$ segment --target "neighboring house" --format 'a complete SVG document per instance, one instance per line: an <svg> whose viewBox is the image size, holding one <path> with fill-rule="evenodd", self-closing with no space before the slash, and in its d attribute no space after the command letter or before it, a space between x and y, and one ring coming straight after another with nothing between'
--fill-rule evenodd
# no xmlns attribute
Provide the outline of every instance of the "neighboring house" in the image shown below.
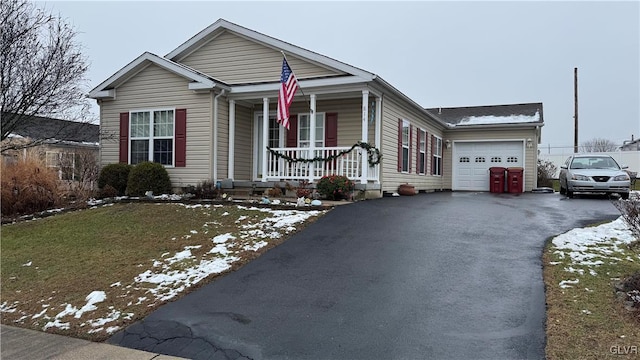
<svg viewBox="0 0 640 360"><path fill-rule="evenodd" d="M2 146L3 161L7 162L34 155L39 157L45 161L47 167L53 168L58 171L59 180L72 181L80 180L83 165L92 158L97 158L99 154L99 126L94 124L70 121L37 116L28 116L17 125L8 138L3 141Z"/></svg>
<svg viewBox="0 0 640 360"><path fill-rule="evenodd" d="M99 102L102 132L119 134L119 141L101 141L101 165L119 162L134 164L149 160L165 164L174 187L185 187L205 180L231 182L237 187L251 186L262 187L272 186L273 182L303 180L316 181L324 175L335 174L346 175L371 197L396 192L400 184L409 183L419 190L428 191L447 189L488 191L488 171L485 175L485 184L463 185L459 178L464 172L452 161L465 150L475 160L474 149L464 148L465 144L494 142L500 146L517 147L513 153L517 161L507 164L525 167L525 191L535 187L537 150L542 124L542 106L538 103L539 117L524 123L466 125L453 122L421 106L375 74L220 19L163 57L145 52L93 89L89 95ZM276 122L276 105L283 58L282 51L299 81L300 88L291 107L291 127L288 131ZM359 148L330 162L291 163L276 154L291 158L327 157L347 150L359 141L378 147L383 157L379 164L370 165L366 151Z"/></svg>
<svg viewBox="0 0 640 360"><path fill-rule="evenodd" d="M632 135L630 140L625 140L620 148L621 151L640 151L640 139L634 139L634 136Z"/></svg>

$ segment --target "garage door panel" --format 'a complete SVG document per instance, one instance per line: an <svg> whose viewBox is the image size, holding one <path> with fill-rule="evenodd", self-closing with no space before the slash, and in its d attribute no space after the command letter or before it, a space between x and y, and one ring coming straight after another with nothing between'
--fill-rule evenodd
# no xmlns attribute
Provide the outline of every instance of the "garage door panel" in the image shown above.
<svg viewBox="0 0 640 360"><path fill-rule="evenodd" d="M522 141L488 141L486 142L458 142L454 143L454 152L456 155L454 159L454 169L453 190L485 191L489 191L489 167L523 167L523 161L524 147Z"/></svg>

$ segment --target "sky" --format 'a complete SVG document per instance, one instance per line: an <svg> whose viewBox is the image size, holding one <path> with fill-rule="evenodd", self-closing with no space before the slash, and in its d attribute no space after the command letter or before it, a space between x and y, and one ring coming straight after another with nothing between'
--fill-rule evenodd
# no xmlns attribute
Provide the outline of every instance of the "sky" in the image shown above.
<svg viewBox="0 0 640 360"><path fill-rule="evenodd" d="M544 122L540 149L542 153L572 152L574 137L574 68L578 68L578 95L579 143L600 137L621 144L627 139L640 137L640 0L620 2L569 1L565 2L511 1L450 1L446 2L426 1L397 2L371 1L340 2L336 1L235 2L209 1L185 2L153 1L132 2L124 1L48 1L37 3L60 15L75 26L91 66L88 75L90 90L147 50L162 57L220 18L377 74L425 108L494 105L542 102Z"/></svg>

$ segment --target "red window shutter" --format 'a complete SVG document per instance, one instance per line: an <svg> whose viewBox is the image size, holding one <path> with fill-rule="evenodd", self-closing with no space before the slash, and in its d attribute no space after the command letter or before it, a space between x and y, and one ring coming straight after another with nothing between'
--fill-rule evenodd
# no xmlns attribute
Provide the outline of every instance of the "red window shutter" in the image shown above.
<svg viewBox="0 0 640 360"><path fill-rule="evenodd" d="M127 112L125 113L120 113L120 118L119 151L119 163L128 163L129 157L128 147L129 139L129 113Z"/></svg>
<svg viewBox="0 0 640 360"><path fill-rule="evenodd" d="M408 172L411 173L412 169L411 153L412 143L412 138L413 126L411 125L409 125L409 142L408 161L409 167Z"/></svg>
<svg viewBox="0 0 640 360"><path fill-rule="evenodd" d="M334 147L338 146L337 135L337 127L338 113L327 113L325 120L325 147Z"/></svg>
<svg viewBox="0 0 640 360"><path fill-rule="evenodd" d="M175 120L175 167L186 167L186 115L187 109L176 109Z"/></svg>
<svg viewBox="0 0 640 360"><path fill-rule="evenodd" d="M290 128L287 132L286 141L286 146L289 147L297 147L297 136L298 122L297 115L291 115L289 120L290 124Z"/></svg>
<svg viewBox="0 0 640 360"><path fill-rule="evenodd" d="M402 153L403 155L402 146L402 137L403 123L402 119L398 119L398 151L397 166L397 170L398 172L402 172Z"/></svg>

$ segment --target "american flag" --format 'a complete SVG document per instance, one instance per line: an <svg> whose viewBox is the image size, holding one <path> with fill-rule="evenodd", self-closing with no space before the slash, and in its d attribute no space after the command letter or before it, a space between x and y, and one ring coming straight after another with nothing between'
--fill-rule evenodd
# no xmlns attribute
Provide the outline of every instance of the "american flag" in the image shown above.
<svg viewBox="0 0 640 360"><path fill-rule="evenodd" d="M278 96L277 115L277 121L289 131L289 108L293 100L295 93L298 88L298 82L295 75L289 66L285 58L283 60L281 78L281 85Z"/></svg>

